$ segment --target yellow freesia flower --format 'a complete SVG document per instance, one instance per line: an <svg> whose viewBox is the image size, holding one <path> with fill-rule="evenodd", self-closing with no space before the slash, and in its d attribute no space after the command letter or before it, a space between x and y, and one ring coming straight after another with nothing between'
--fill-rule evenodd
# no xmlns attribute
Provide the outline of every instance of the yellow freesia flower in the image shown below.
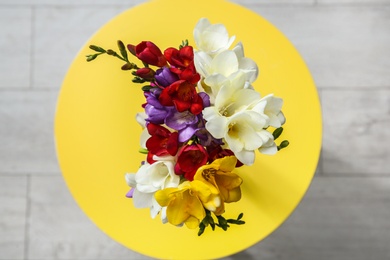
<svg viewBox="0 0 390 260"><path fill-rule="evenodd" d="M194 180L197 180L213 186L217 189L222 199L222 202L230 203L239 201L241 197L241 191L240 186L242 183L242 179L236 174L232 172L235 168L237 160L235 156L227 156L222 158L214 160L211 164L205 165L200 167L197 171L194 177Z"/></svg>
<svg viewBox="0 0 390 260"><path fill-rule="evenodd" d="M167 207L167 216L168 222L174 225L180 225L184 223L188 228L195 228L199 226L200 221L202 221L206 215L205 211L205 207L210 210L216 210L222 203L218 191L212 186L202 182L193 180L192 182L186 181L181 184L176 188L168 188L155 192L155 200L163 207Z"/></svg>

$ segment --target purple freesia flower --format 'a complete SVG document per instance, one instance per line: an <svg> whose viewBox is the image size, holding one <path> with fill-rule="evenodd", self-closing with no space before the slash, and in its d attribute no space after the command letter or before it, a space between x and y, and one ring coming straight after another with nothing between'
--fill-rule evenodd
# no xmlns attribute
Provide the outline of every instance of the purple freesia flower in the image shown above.
<svg viewBox="0 0 390 260"><path fill-rule="evenodd" d="M172 109L170 114L166 116L165 123L167 126L178 131L179 136L178 137L179 142L186 142L190 139L195 135L199 138L201 144L207 144L211 143L211 141L215 139L205 128L204 120L202 114L196 116L189 111L179 112ZM200 92L199 95L202 99L203 103L203 107L207 107L210 106L210 100L209 95L203 92Z"/></svg>
<svg viewBox="0 0 390 260"><path fill-rule="evenodd" d="M146 113L148 117L145 119L147 122L151 122L155 124L163 124L167 115L169 114L169 110L164 108L162 109L157 108L149 104L148 103L145 107L145 113Z"/></svg>
<svg viewBox="0 0 390 260"><path fill-rule="evenodd" d="M156 87L157 88L152 88L149 92L145 92L144 94L146 98L147 103L154 106L158 108L160 108L164 107L160 102L158 98L162 91L162 90Z"/></svg>
<svg viewBox="0 0 390 260"><path fill-rule="evenodd" d="M189 140L195 133L198 129L197 124L199 120L198 116L196 116L190 112L188 111L181 112L175 111L172 110L170 114L166 117L165 122L166 125L171 128L177 130L179 135L178 138L179 142L185 142Z"/></svg>
<svg viewBox="0 0 390 260"><path fill-rule="evenodd" d="M126 197L128 198L132 198L133 196L133 195L135 188L132 188L127 192Z"/></svg>
<svg viewBox="0 0 390 260"><path fill-rule="evenodd" d="M155 79L158 84L163 87L166 87L170 85L174 82L179 80L178 76L174 73L171 72L169 68L165 67L157 70L155 75Z"/></svg>
<svg viewBox="0 0 390 260"><path fill-rule="evenodd" d="M157 88L153 89L149 92L145 92L145 96L147 102L145 106L145 112L147 116L146 120L147 122L151 122L155 124L162 124L164 123L166 118L171 112L175 108L172 106L170 107L161 105L160 101L159 101L158 97L161 92L161 89Z"/></svg>
<svg viewBox="0 0 390 260"><path fill-rule="evenodd" d="M176 130L181 130L185 128L189 125L193 125L197 123L198 121L198 117L188 111L181 112L175 111L171 111L171 113L166 117L165 124L169 127Z"/></svg>
<svg viewBox="0 0 390 260"><path fill-rule="evenodd" d="M211 106L210 105L210 98L208 94L204 92L200 92L198 93L201 98L202 98L203 104L203 108Z"/></svg>
<svg viewBox="0 0 390 260"><path fill-rule="evenodd" d="M184 128L178 131L178 141L183 143L186 142L194 136L199 129L198 128L196 124L192 125L188 125Z"/></svg>

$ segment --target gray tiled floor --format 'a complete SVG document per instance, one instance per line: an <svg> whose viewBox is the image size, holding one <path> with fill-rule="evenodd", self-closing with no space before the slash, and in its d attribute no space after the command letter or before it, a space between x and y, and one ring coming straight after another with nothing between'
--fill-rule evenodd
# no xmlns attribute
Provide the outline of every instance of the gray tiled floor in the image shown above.
<svg viewBox="0 0 390 260"><path fill-rule="evenodd" d="M321 97L324 125L322 157L317 174L305 198L290 218L277 230L265 240L243 252L226 258L226 260L245 259L343 259L359 260L372 259L390 259L390 209L388 205L390 200L390 147L390 17L390 0L234 0L265 17L285 33L300 52L311 70ZM68 1L46 0L0 0L0 23L2 58L0 64L0 260L23 259L149 259L121 246L98 230L80 210L70 195L61 176L56 160L53 136L53 121L58 91L67 68L83 43L101 26L117 14L142 1L120 0L76 0Z"/></svg>

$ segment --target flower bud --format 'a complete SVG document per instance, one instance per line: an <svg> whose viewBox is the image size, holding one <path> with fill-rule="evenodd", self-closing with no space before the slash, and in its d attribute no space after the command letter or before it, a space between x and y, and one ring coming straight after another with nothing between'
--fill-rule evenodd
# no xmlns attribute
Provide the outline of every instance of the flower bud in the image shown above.
<svg viewBox="0 0 390 260"><path fill-rule="evenodd" d="M124 64L121 68L123 70L132 70L133 68L133 64L129 63Z"/></svg>
<svg viewBox="0 0 390 260"><path fill-rule="evenodd" d="M143 41L135 47L135 51L137 58L138 58L142 61L148 64L156 66L161 67L165 66L167 63L166 59L159 48L153 43L149 41Z"/></svg>
<svg viewBox="0 0 390 260"><path fill-rule="evenodd" d="M131 44L128 44L127 47L128 51L135 56L136 56L135 46Z"/></svg>
<svg viewBox="0 0 390 260"><path fill-rule="evenodd" d="M141 68L136 71L136 75L141 78L147 80L152 80L154 78L155 72L155 71L149 68Z"/></svg>

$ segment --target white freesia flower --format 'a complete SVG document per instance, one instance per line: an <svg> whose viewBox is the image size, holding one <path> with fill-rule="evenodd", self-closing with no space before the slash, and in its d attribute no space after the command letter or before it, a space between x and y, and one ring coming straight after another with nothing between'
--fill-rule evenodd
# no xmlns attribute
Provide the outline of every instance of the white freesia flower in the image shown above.
<svg viewBox="0 0 390 260"><path fill-rule="evenodd" d="M258 73L257 65L251 59L243 57L238 57L236 52L232 50L227 50L220 53L213 58L205 53L203 52L196 52L194 58L194 63L198 72L203 78L198 85L201 91L205 92L210 96L210 100L212 104L218 93L222 85L229 80L231 81L238 77L245 82L239 86L246 89L256 78Z"/></svg>
<svg viewBox="0 0 390 260"><path fill-rule="evenodd" d="M219 90L215 100L214 106L207 107L203 111L203 115L206 121L206 129L216 138L223 138L225 142L241 162L247 165L253 164L255 157L255 150L265 154L273 154L277 152L277 148L273 136L266 128L270 126L279 127L284 123L284 117L281 108L283 103L282 99L274 97L272 94L262 98L253 88L249 88L243 72L237 74L235 78L231 80L225 80Z"/></svg>
<svg viewBox="0 0 390 260"><path fill-rule="evenodd" d="M224 139L226 143L240 161L247 165L251 165L254 163L255 155L254 151L266 144L268 145L272 137L267 130L263 129L267 124L267 118L260 113L250 110L243 110L234 114L230 117L226 117L220 114L217 109L211 107L204 110L204 117L207 121L206 128L214 137Z"/></svg>
<svg viewBox="0 0 390 260"><path fill-rule="evenodd" d="M159 212L163 213L166 211L161 211L162 207L157 202L154 197L155 192L162 189L172 187L177 187L180 181L180 177L174 173L174 164L173 157L169 156L165 157L159 157L153 159L162 159L152 164L146 163L140 167L136 174L126 174L125 177L128 185L135 189L132 197L135 208L150 208L151 217L154 219ZM166 220L166 215L162 214L162 219L164 223Z"/></svg>
<svg viewBox="0 0 390 260"><path fill-rule="evenodd" d="M262 133L265 141L263 145L258 149L259 152L264 154L271 155L276 154L277 150L277 146L274 141L273 135L269 132L267 131L263 131ZM267 139L268 137L268 141L266 141Z"/></svg>
<svg viewBox="0 0 390 260"><path fill-rule="evenodd" d="M146 142L150 137L151 136L148 132L147 128L146 127L146 120L147 116L145 112L141 112L136 114L136 120L138 123L142 128L143 129L140 138L140 147L147 149L146 146Z"/></svg>
<svg viewBox="0 0 390 260"><path fill-rule="evenodd" d="M239 82L243 81L241 77L237 77L234 81L228 81L220 90L216 98L214 106L207 107L203 111L203 115L206 121L206 129L216 138L223 138L229 147L240 161L246 165L250 165L254 163L255 153L253 152L263 146L271 146L270 142L273 142L273 138L268 131L264 129L269 123L269 118L263 113L266 106L266 100L262 100L259 93L252 89L248 88L241 88Z"/></svg>
<svg viewBox="0 0 390 260"><path fill-rule="evenodd" d="M257 65L252 59L245 57L244 52L244 48L241 42L239 42L233 49L237 57L239 64L239 69L243 71L247 76L247 80L252 83L257 79L259 72L258 66Z"/></svg>
<svg viewBox="0 0 390 260"><path fill-rule="evenodd" d="M281 127L285 122L286 120L282 111L281 111L283 104L283 99L276 97L273 96L273 93L262 98L263 101L266 101L266 105L264 109L264 114L268 116L269 118L269 125L274 127L277 128Z"/></svg>
<svg viewBox="0 0 390 260"><path fill-rule="evenodd" d="M210 103L214 105L214 101L220 89L227 80L232 80L239 74L245 74L245 79L248 83L247 87L250 87L250 83L255 81L259 72L257 64L251 59L244 56L244 49L242 43L240 42L234 46L232 50L228 50L234 39L233 37L229 38L226 28L222 25L219 24L211 25L207 19L202 18L197 24L194 30L194 35L195 41L198 47L194 54L194 64L197 71L202 77L198 85L199 90L207 93L210 97Z"/></svg>
<svg viewBox="0 0 390 260"><path fill-rule="evenodd" d="M140 112L136 114L136 120L139 125L143 128L145 128L146 124L146 120L147 116L145 112Z"/></svg>
<svg viewBox="0 0 390 260"><path fill-rule="evenodd" d="M258 103L262 103L260 100L260 94L253 89L248 83L245 78L245 74L239 71L234 78L224 81L217 94L215 100L214 106L216 107L220 114L226 117L230 117L235 113L248 108L251 104Z"/></svg>
<svg viewBox="0 0 390 260"><path fill-rule="evenodd" d="M196 45L199 50L204 52L212 56L213 56L221 51L228 49L231 45L235 39L235 36L229 37L228 33L224 25L220 24L211 24L207 18L201 18L196 25L193 32Z"/></svg>
<svg viewBox="0 0 390 260"><path fill-rule="evenodd" d="M250 82L250 83L254 82L257 77L258 72L258 68L256 64L252 59L236 55L241 53L233 50L225 50L218 54L213 58L206 53L201 51L195 52L194 57L194 62L197 72L205 79L216 74L219 74L227 78L238 71L244 72L246 76L246 80Z"/></svg>

